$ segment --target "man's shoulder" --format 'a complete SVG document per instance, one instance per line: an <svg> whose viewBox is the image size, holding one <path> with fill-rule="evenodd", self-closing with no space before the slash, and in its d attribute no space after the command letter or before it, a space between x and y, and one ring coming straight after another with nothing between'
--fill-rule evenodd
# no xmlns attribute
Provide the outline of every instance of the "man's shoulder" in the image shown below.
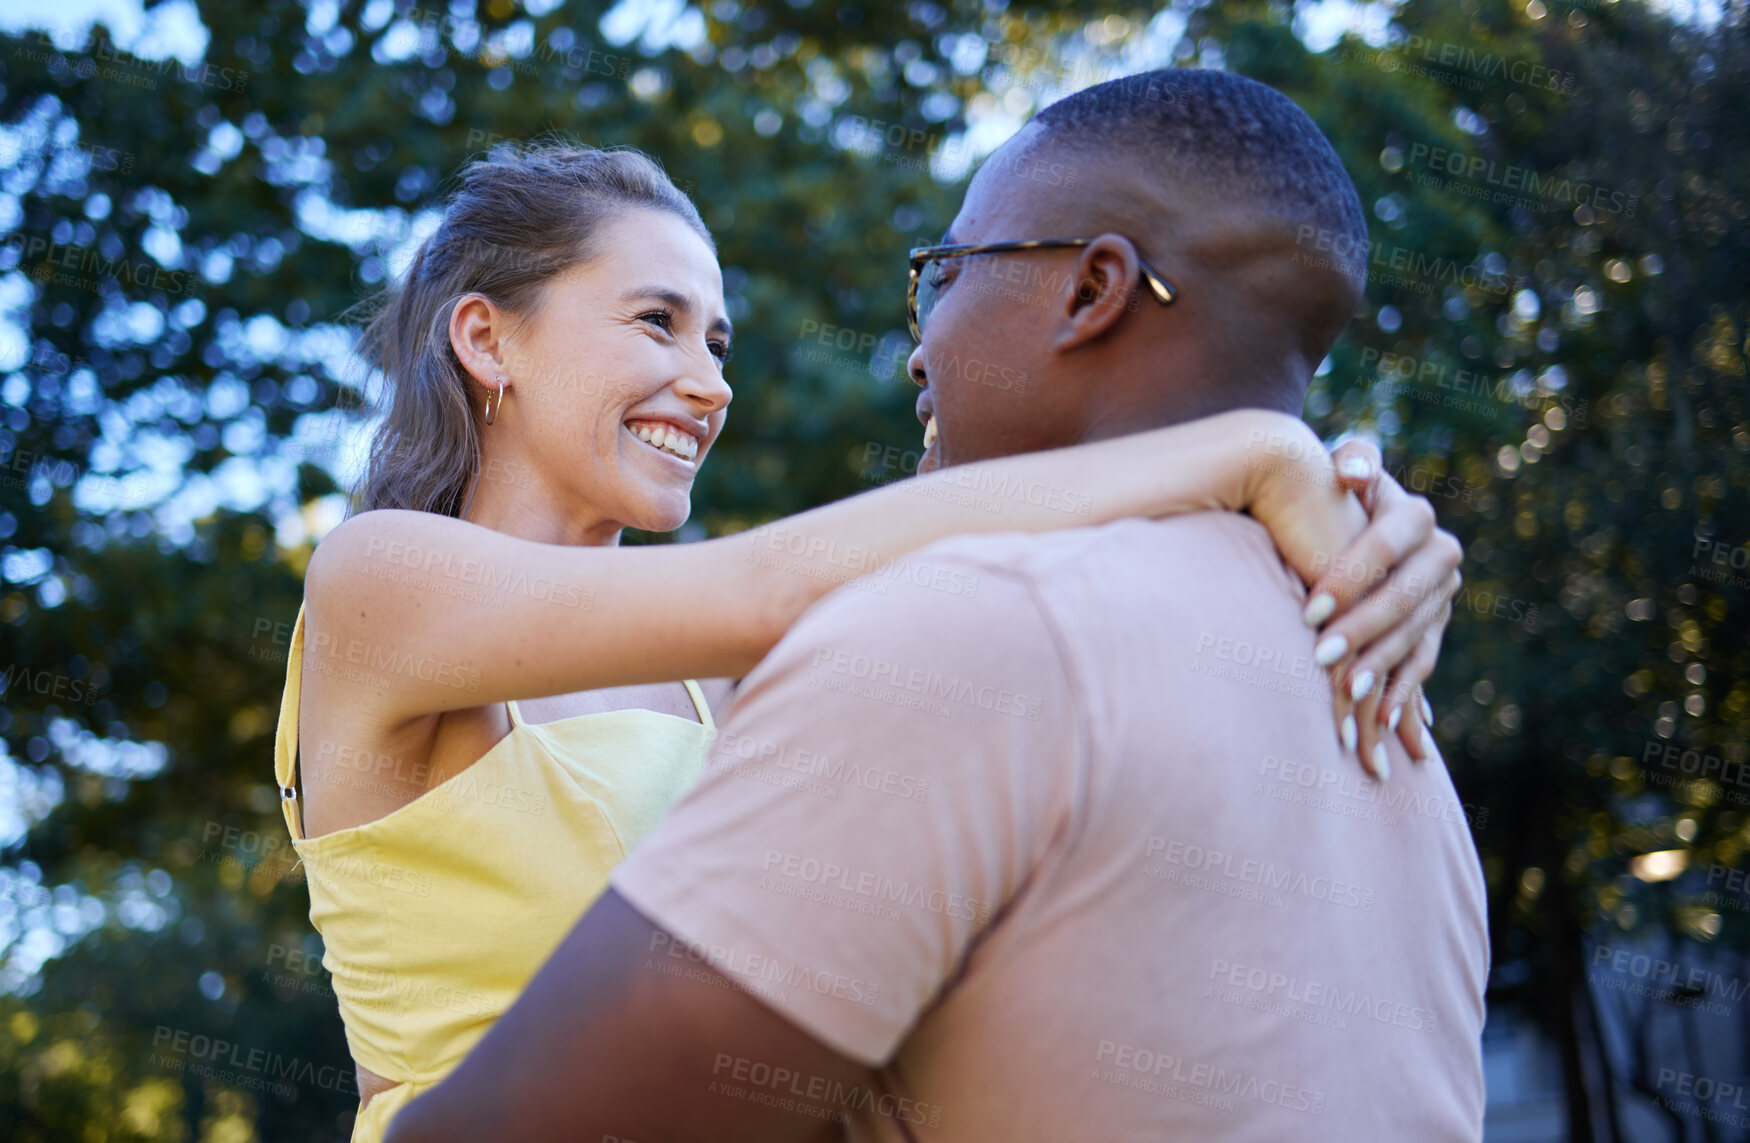
<svg viewBox="0 0 1750 1143"><path fill-rule="evenodd" d="M1129 517L1103 524L1038 533L1020 532L953 536L933 543L907 557L915 569L952 569L965 576L1004 577L1045 594L1063 580L1082 577L1092 570L1119 572L1140 569L1166 578L1194 561L1208 566L1264 557L1272 564L1281 564L1267 530L1252 517L1238 512L1209 510L1159 518Z"/></svg>
<svg viewBox="0 0 1750 1143"><path fill-rule="evenodd" d="M870 641L919 645L935 654L952 655L962 639L1021 621L1038 611L1034 573L1017 562L1031 535L956 536L900 557L829 592L798 619L786 638L854 628Z"/></svg>
<svg viewBox="0 0 1750 1143"><path fill-rule="evenodd" d="M1109 601L1121 607L1128 601L1164 607L1149 595L1195 579L1193 572L1215 570L1214 582L1228 581L1239 594L1256 587L1247 577L1231 575L1238 565L1261 567L1279 579L1285 574L1266 530L1247 515L1213 510L1161 519L1129 518L1100 525L1041 533L998 533L954 536L935 542L834 590L813 606L792 628L790 638L857 630L859 642L914 646L942 659L972 654L975 642L1010 647L1049 638L1057 602L1073 607L1089 589L1110 592ZM1179 597L1185 608L1199 606L1196 598Z"/></svg>

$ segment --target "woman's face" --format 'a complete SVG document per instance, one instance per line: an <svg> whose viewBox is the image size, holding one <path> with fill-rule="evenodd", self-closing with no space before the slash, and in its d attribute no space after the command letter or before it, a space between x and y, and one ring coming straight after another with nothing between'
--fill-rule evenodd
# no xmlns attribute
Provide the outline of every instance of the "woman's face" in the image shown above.
<svg viewBox="0 0 1750 1143"><path fill-rule="evenodd" d="M688 519L693 478L720 430L733 392L722 377L732 332L725 313L720 270L709 246L685 221L667 211L629 208L603 224L596 234L596 256L549 281L533 311L508 327L499 340L499 371L511 389L491 426L483 426L482 490L491 479L521 484L514 499L531 509L557 511L603 537L623 526L661 532L676 529ZM526 503L530 493L548 501L546 506Z"/></svg>

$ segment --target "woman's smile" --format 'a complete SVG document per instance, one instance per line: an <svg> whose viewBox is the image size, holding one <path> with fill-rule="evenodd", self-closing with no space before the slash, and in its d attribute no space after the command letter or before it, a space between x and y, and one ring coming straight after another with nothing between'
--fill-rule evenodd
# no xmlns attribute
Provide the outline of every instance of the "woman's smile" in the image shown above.
<svg viewBox="0 0 1750 1143"><path fill-rule="evenodd" d="M669 460L681 465L689 472L697 471L696 459L701 448L703 433L696 435L667 420L635 418L625 422L624 428L642 443Z"/></svg>

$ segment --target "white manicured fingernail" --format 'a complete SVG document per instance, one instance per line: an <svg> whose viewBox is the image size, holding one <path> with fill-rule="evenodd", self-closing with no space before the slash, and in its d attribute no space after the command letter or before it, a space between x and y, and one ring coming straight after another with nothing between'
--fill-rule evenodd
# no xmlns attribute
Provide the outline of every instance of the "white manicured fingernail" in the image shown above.
<svg viewBox="0 0 1750 1143"><path fill-rule="evenodd" d="M1353 714L1345 716L1340 726L1340 740L1345 751L1354 750L1358 739L1358 728Z"/></svg>
<svg viewBox="0 0 1750 1143"><path fill-rule="evenodd" d="M1372 755L1373 768L1378 779L1382 783L1388 780L1390 775L1390 766L1389 755L1385 745L1381 743L1375 745Z"/></svg>
<svg viewBox="0 0 1750 1143"><path fill-rule="evenodd" d="M1426 726L1423 727L1421 739L1424 759L1432 757L1436 754L1436 747L1430 731Z"/></svg>
<svg viewBox="0 0 1750 1143"><path fill-rule="evenodd" d="M1332 635L1316 644L1314 657L1317 664L1321 666L1328 666L1341 659L1348 649L1348 641L1344 635Z"/></svg>
<svg viewBox="0 0 1750 1143"><path fill-rule="evenodd" d="M1319 627L1334 611L1337 602L1330 593L1320 592L1307 603L1302 612L1303 622L1310 627Z"/></svg>
<svg viewBox="0 0 1750 1143"><path fill-rule="evenodd" d="M1369 693L1373 687L1376 677L1372 670L1361 670L1352 680L1350 691L1352 701L1359 702L1363 696Z"/></svg>
<svg viewBox="0 0 1750 1143"><path fill-rule="evenodd" d="M1433 720L1433 714L1431 706L1425 694L1418 695L1423 720L1426 725L1431 727Z"/></svg>
<svg viewBox="0 0 1750 1143"><path fill-rule="evenodd" d="M1344 459L1340 464L1339 469L1343 475L1357 479L1364 479L1371 475L1372 469L1368 461L1359 457L1351 456Z"/></svg>
<svg viewBox="0 0 1750 1143"><path fill-rule="evenodd" d="M1388 729L1393 732L1396 731L1401 721L1402 709L1402 705L1394 705L1391 710L1388 720Z"/></svg>

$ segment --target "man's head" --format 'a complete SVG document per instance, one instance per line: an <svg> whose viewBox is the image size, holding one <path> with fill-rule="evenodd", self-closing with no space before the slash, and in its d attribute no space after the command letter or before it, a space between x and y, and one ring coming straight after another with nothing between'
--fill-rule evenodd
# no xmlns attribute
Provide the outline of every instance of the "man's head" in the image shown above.
<svg viewBox="0 0 1750 1143"><path fill-rule="evenodd" d="M934 414L937 434L922 469L1113 436L1247 406L1299 413L1308 379L1360 303L1365 276L1366 225L1355 187L1329 143L1309 117L1285 96L1255 81L1217 71L1165 69L1093 86L1048 107L985 162L943 242L965 244L1051 238L1095 238L1088 246L944 258L923 268L940 293L909 369L926 391L919 401L920 420ZM1161 306L1141 276L1144 262L1176 291L1173 303Z"/></svg>

